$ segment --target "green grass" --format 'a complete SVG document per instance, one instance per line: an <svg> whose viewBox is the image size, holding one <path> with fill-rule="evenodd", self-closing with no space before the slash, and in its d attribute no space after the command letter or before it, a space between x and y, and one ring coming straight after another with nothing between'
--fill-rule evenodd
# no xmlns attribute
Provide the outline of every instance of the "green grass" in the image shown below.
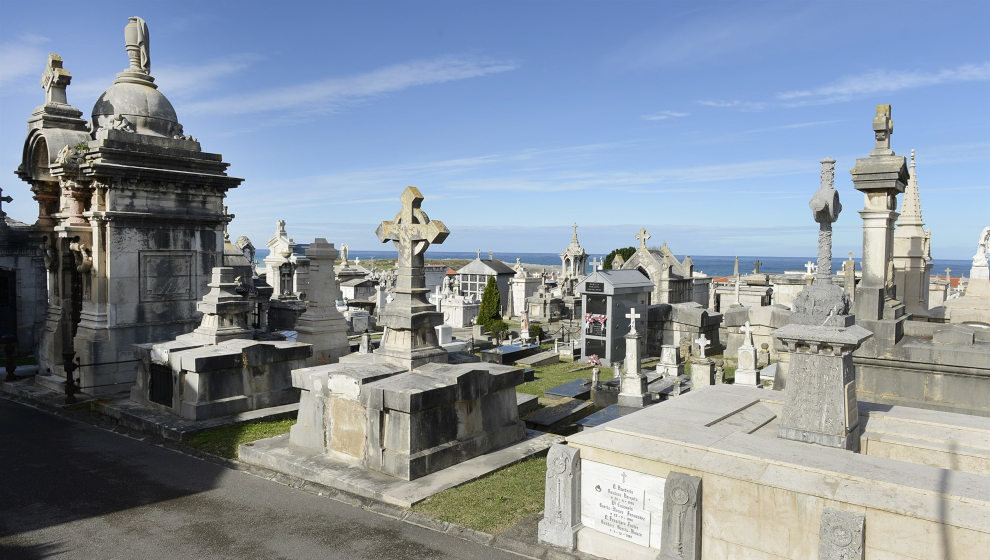
<svg viewBox="0 0 990 560"><path fill-rule="evenodd" d="M193 435L185 443L189 446L224 458L237 459L237 447L241 444L286 433L295 422L295 419L283 419L281 420L268 420L221 427L203 431Z"/></svg>
<svg viewBox="0 0 990 560"><path fill-rule="evenodd" d="M591 379L590 365L584 362L562 362L557 364L535 367L535 380L516 386L517 391L542 397L546 390L577 379ZM603 382L613 379L613 368L602 367L600 377Z"/></svg>
<svg viewBox="0 0 990 560"><path fill-rule="evenodd" d="M491 534L498 534L514 526L524 518L540 511L544 505L544 490L546 466L546 457L533 457L471 482L439 493L413 506L412 510L443 521L451 522Z"/></svg>

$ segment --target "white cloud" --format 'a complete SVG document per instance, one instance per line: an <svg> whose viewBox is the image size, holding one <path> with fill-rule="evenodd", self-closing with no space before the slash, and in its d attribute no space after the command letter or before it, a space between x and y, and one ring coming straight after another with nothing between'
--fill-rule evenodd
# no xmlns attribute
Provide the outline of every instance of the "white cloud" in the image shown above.
<svg viewBox="0 0 990 560"><path fill-rule="evenodd" d="M767 104L763 102L757 102L737 100L700 100L696 102L700 105L718 108L728 108L737 109L742 111L753 112L761 111L765 109Z"/></svg>
<svg viewBox="0 0 990 560"><path fill-rule="evenodd" d="M214 88L220 83L221 79L244 69L263 57L252 54L229 55L221 60L198 65L182 66L160 66L153 69L152 73L161 90L168 95L184 95Z"/></svg>
<svg viewBox="0 0 990 560"><path fill-rule="evenodd" d="M421 60L388 66L360 74L342 77L333 77L306 83L198 102L187 105L184 110L189 112L233 115L240 114L295 110L306 112L334 112L343 105L417 86L442 83L514 70L518 65L509 62L469 57L446 56L427 60Z"/></svg>
<svg viewBox="0 0 990 560"><path fill-rule="evenodd" d="M846 76L826 85L810 89L786 91L777 95L778 99L790 105L809 105L826 104L844 101L859 96L880 93L888 93L909 89L945 84L990 80L990 61L982 64L965 64L952 68L935 71L902 71L880 70L857 75Z"/></svg>
<svg viewBox="0 0 990 560"><path fill-rule="evenodd" d="M47 60L47 52L40 46L48 40L38 35L25 34L12 41L0 43L0 87L4 87L7 83L28 75L35 74L40 78Z"/></svg>
<svg viewBox="0 0 990 560"><path fill-rule="evenodd" d="M642 120L653 121L659 121L666 120L672 118L680 118L684 117L689 116L689 113L665 110L660 112L648 115L642 115Z"/></svg>

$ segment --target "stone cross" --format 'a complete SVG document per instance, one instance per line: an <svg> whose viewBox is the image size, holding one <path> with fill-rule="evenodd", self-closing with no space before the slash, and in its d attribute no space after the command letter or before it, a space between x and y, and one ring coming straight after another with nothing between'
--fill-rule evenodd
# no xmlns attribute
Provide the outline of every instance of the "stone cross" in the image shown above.
<svg viewBox="0 0 990 560"><path fill-rule="evenodd" d="M573 229L573 234L572 241L577 242L577 231L578 225L575 221L572 225Z"/></svg>
<svg viewBox="0 0 990 560"><path fill-rule="evenodd" d="M416 187L408 186L401 195L402 208L393 221L383 221L376 230L376 235L381 242L391 240L398 251L398 267L418 267L422 269L425 251L430 244L443 242L450 232L441 221L431 220L420 207L424 197Z"/></svg>
<svg viewBox="0 0 990 560"><path fill-rule="evenodd" d="M834 172L835 160L831 158L823 158L821 162L821 175L820 186L809 203L813 213L815 221L819 223L818 260L818 268L815 283L831 283L832 265L831 257L832 245L832 225L837 219L842 209L838 193L834 187Z"/></svg>
<svg viewBox="0 0 990 560"><path fill-rule="evenodd" d="M225 219L223 229L224 227L224 240L229 242L229 236L228 227L230 222L235 218L235 214L229 213L227 205L223 205L223 215Z"/></svg>
<svg viewBox="0 0 990 560"><path fill-rule="evenodd" d="M744 345L749 346L754 346L752 334L754 330L749 321L747 320L744 325L745 326L740 327L739 332L744 333Z"/></svg>
<svg viewBox="0 0 990 560"><path fill-rule="evenodd" d="M67 104L66 89L71 81L71 73L63 68L63 60L58 54L50 53L48 57L48 61L45 70L41 79L41 84L46 93L45 105L56 104Z"/></svg>
<svg viewBox="0 0 990 560"><path fill-rule="evenodd" d="M648 234L645 228L641 228L640 232L635 236L640 242L640 248L646 248L646 244L648 239L652 237L650 234Z"/></svg>
<svg viewBox="0 0 990 560"><path fill-rule="evenodd" d="M0 196L0 220L7 215L3 210L2 205L3 202L11 203L14 199L8 195L6 196ZM0 186L0 194L2 194L3 190Z"/></svg>
<svg viewBox="0 0 990 560"><path fill-rule="evenodd" d="M805 264L806 272L806 273L810 275L814 272L815 263L811 261L809 261Z"/></svg>
<svg viewBox="0 0 990 560"><path fill-rule="evenodd" d="M753 262L754 268L754 274L759 274L762 263L760 260L757 260Z"/></svg>
<svg viewBox="0 0 990 560"><path fill-rule="evenodd" d="M636 327L636 320L642 316L640 314L636 313L635 308L631 308L629 313L624 316L630 320L630 329L629 334L633 335L637 334Z"/></svg>
<svg viewBox="0 0 990 560"><path fill-rule="evenodd" d="M892 155L893 153L890 148L890 137L893 132L893 122L891 116L891 105L887 104L885 105L878 105L876 109L876 114L873 120L873 128L875 135L875 148L873 152L879 155L887 154Z"/></svg>
<svg viewBox="0 0 990 560"><path fill-rule="evenodd" d="M950 274L951 270L952 269L947 267L945 270L946 280L948 282L952 281L951 280ZM9 197L5 197L7 198L9 203ZM1 213L0 213L1 216L3 214Z"/></svg>
<svg viewBox="0 0 990 560"><path fill-rule="evenodd" d="M481 251L479 248L477 251L477 260L481 260Z"/></svg>
<svg viewBox="0 0 990 560"><path fill-rule="evenodd" d="M698 338L693 341L698 344L700 352L700 358L705 359L705 350L710 344L710 342L705 336L703 332Z"/></svg>

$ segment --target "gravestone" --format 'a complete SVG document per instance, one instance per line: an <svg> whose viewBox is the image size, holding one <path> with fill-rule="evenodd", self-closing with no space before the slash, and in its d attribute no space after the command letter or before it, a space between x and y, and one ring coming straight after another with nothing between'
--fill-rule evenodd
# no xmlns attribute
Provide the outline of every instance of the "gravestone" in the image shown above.
<svg viewBox="0 0 990 560"><path fill-rule="evenodd" d="M701 560L702 529L701 478L677 472L671 472L665 481L662 524L661 550L659 558L663 560Z"/></svg>
<svg viewBox="0 0 990 560"><path fill-rule="evenodd" d="M738 357L737 368L735 372L735 384L754 386L760 386L759 372L757 368L757 351L753 342L753 330L748 320L740 330L744 335L744 341L738 350Z"/></svg>
<svg viewBox="0 0 990 560"><path fill-rule="evenodd" d="M692 390L700 390L715 384L714 374L715 372L715 365L713 361L705 355L705 348L709 345L710 341L702 334L695 341L699 348L699 353L690 360L691 380L691 384Z"/></svg>
<svg viewBox="0 0 990 560"><path fill-rule="evenodd" d="M680 358L680 347L673 345L661 345L660 363L656 366L656 373L664 377L676 377L683 374L684 366Z"/></svg>
<svg viewBox="0 0 990 560"><path fill-rule="evenodd" d="M540 542L573 550L576 545L577 533L581 526L578 495L581 478L579 451L562 444L555 444L549 450L547 456L546 483L544 517L538 522L538 538Z"/></svg>
<svg viewBox="0 0 990 560"><path fill-rule="evenodd" d="M647 389L647 378L640 370L640 342L643 336L636 330L636 322L641 316L632 308L626 316L630 321L630 330L626 337L626 367L620 381L620 389L617 404L622 407L635 407L640 408L651 403L651 396Z"/></svg>
<svg viewBox="0 0 990 560"><path fill-rule="evenodd" d="M296 321L295 329L298 333L297 342L313 344L313 356L307 361L307 365L336 362L343 355L349 352L346 321L341 313L337 310L335 302L340 296L336 283L334 272L334 263L339 252L325 238L318 238L306 248L305 254L309 261L308 285L306 286L307 308Z"/></svg>

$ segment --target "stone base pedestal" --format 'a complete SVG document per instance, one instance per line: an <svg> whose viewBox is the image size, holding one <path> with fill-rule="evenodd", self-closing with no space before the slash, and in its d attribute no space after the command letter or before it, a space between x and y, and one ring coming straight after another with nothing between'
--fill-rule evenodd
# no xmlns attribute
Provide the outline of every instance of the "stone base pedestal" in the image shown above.
<svg viewBox="0 0 990 560"><path fill-rule="evenodd" d="M715 385L715 364L710 358L696 358L690 361L691 384L692 390L698 390Z"/></svg>
<svg viewBox="0 0 990 560"><path fill-rule="evenodd" d="M337 362L341 356L349 353L349 344L347 338L347 325L342 315L336 311L336 316L316 317L311 317L305 312L296 324L297 342L311 344L313 348L313 354L306 362L307 366L332 363Z"/></svg>
<svg viewBox="0 0 990 560"><path fill-rule="evenodd" d="M830 327L792 324L774 332L774 336L787 345L791 356L788 374L788 384L777 437L859 452L860 436L855 374L851 352L873 334L858 325L842 327Z"/></svg>

